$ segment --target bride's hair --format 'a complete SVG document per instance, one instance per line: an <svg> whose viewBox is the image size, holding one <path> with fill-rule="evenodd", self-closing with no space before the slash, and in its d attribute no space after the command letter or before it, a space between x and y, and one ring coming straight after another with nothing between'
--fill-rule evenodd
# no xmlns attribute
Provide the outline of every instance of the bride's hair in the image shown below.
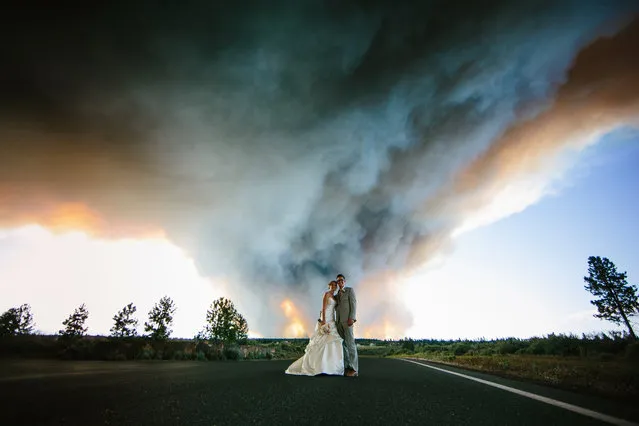
<svg viewBox="0 0 639 426"><path fill-rule="evenodd" d="M327 288L328 288L332 287L330 286L333 285L337 286L337 282L333 280L334 281L329 282Z"/></svg>

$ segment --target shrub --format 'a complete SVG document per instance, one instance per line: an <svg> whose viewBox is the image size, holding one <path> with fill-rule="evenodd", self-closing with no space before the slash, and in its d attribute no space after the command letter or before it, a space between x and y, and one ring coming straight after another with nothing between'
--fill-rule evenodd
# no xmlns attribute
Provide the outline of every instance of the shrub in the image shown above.
<svg viewBox="0 0 639 426"><path fill-rule="evenodd" d="M490 356L494 355L496 352L494 347L485 347L479 350L479 355Z"/></svg>
<svg viewBox="0 0 639 426"><path fill-rule="evenodd" d="M229 360L237 361L242 359L243 358L243 354L240 348L236 346L229 346L224 349L224 357Z"/></svg>
<svg viewBox="0 0 639 426"><path fill-rule="evenodd" d="M206 354L207 359L215 361L216 360L225 360L225 354L220 345L210 345L205 352Z"/></svg>
<svg viewBox="0 0 639 426"><path fill-rule="evenodd" d="M93 359L108 360L114 360L118 353L121 353L120 348L122 347L122 343L117 340L113 339L101 339L96 341L92 342L91 352L89 356Z"/></svg>
<svg viewBox="0 0 639 426"><path fill-rule="evenodd" d="M471 348L470 344L464 342L460 342L452 345L451 349L454 355L463 355L469 352Z"/></svg>
<svg viewBox="0 0 639 426"><path fill-rule="evenodd" d="M90 355L92 348L91 342L80 339L75 340L63 340L63 344L59 353L59 357L63 359L70 360L80 360L91 359Z"/></svg>
<svg viewBox="0 0 639 426"><path fill-rule="evenodd" d="M145 360L154 359L155 357L155 352L152 348L147 346L141 349L136 356L136 359Z"/></svg>
<svg viewBox="0 0 639 426"><path fill-rule="evenodd" d="M283 351L290 351L295 350L289 342L282 342L280 345L280 349Z"/></svg>
<svg viewBox="0 0 639 426"><path fill-rule="evenodd" d="M423 344L425 345L420 345L420 352L428 353L431 352L441 352L445 351L445 347L438 345L427 344Z"/></svg>
<svg viewBox="0 0 639 426"><path fill-rule="evenodd" d="M497 342L496 347L496 352L500 354L513 354L517 352L521 348L526 346L520 340L510 338L512 339L501 340Z"/></svg>
<svg viewBox="0 0 639 426"><path fill-rule="evenodd" d="M402 340L401 342L401 346L403 351L411 353L415 351L415 344L413 340L409 338L410 339Z"/></svg>

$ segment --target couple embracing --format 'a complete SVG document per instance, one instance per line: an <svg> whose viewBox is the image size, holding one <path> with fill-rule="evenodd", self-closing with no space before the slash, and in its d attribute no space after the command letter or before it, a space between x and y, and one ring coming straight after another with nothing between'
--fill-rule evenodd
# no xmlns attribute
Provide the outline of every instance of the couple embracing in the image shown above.
<svg viewBox="0 0 639 426"><path fill-rule="evenodd" d="M322 374L354 377L358 376L358 356L353 331L353 325L356 321L356 313L357 303L354 289L345 286L346 282L344 275L338 274L336 280L328 283L328 289L324 294L321 314L314 332L305 350L304 356L295 361L285 372L285 374L314 376Z"/></svg>

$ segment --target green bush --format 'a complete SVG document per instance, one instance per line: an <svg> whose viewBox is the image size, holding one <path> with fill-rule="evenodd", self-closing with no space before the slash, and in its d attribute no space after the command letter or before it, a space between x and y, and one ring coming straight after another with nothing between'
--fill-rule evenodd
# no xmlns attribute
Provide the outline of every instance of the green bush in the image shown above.
<svg viewBox="0 0 639 426"><path fill-rule="evenodd" d="M227 360L231 360L236 361L243 359L243 353L239 347L237 346L229 346L224 349L224 356Z"/></svg>
<svg viewBox="0 0 639 426"><path fill-rule="evenodd" d="M578 356L580 352L579 346L581 345L578 337L573 335L562 335L564 334L556 335L552 333L543 340L545 349L545 355L572 356Z"/></svg>
<svg viewBox="0 0 639 426"><path fill-rule="evenodd" d="M469 343L464 342L460 342L452 345L451 350L453 354L458 356L467 354L471 349L471 347Z"/></svg>
<svg viewBox="0 0 639 426"><path fill-rule="evenodd" d="M433 352L442 352L446 350L446 348L440 345L425 344L423 345L419 345L418 350L420 352L428 353Z"/></svg>
<svg viewBox="0 0 639 426"><path fill-rule="evenodd" d="M136 359L144 360L148 360L156 358L155 357L155 352L152 348L148 347L145 347L140 350L136 356Z"/></svg>
<svg viewBox="0 0 639 426"><path fill-rule="evenodd" d="M401 342L402 351L403 350L404 352L413 353L415 350L415 344L413 340L409 338L409 339L399 341Z"/></svg>
<svg viewBox="0 0 639 426"><path fill-rule="evenodd" d="M514 339L510 338L512 339L501 340L496 343L496 352L503 355L506 354L512 354L516 353L520 349L526 347L526 344L522 342L518 339Z"/></svg>
<svg viewBox="0 0 639 426"><path fill-rule="evenodd" d="M479 350L479 355L490 356L494 355L496 352L494 347L488 346L489 347L485 347Z"/></svg>
<svg viewBox="0 0 639 426"><path fill-rule="evenodd" d="M535 338L536 339L532 339L530 344L529 345L526 349L526 353L536 355L542 355L546 354L546 348L545 341L541 339Z"/></svg>
<svg viewBox="0 0 639 426"><path fill-rule="evenodd" d="M270 349L262 347L260 347L255 350L249 350L246 355L245 359L270 359L272 358L272 354L270 353Z"/></svg>
<svg viewBox="0 0 639 426"><path fill-rule="evenodd" d="M79 338L79 339L68 340L64 340L62 344L61 349L59 353L59 357L66 360L83 360L90 359L91 347L91 343L83 339Z"/></svg>
<svg viewBox="0 0 639 426"><path fill-rule="evenodd" d="M214 361L219 360L225 360L226 358L223 350L218 346L210 346L207 350L206 355L207 359Z"/></svg>

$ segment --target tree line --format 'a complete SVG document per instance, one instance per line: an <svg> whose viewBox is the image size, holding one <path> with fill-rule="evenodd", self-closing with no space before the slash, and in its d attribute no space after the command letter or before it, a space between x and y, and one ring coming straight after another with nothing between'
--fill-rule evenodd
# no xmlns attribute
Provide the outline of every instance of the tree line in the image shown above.
<svg viewBox="0 0 639 426"><path fill-rule="evenodd" d="M626 272L618 272L614 263L605 257L591 256L588 259L588 276L583 277L585 284L584 288L596 297L590 303L597 307L597 312L594 317L610 321L618 325L625 324L631 338L636 341L637 337L628 318L639 313L639 299L637 293L637 287L628 283ZM248 325L245 319L236 309L232 302L225 298L219 298L213 302L207 311L205 328L196 335L196 339L205 339L221 342L235 342L247 340ZM149 320L143 324L146 336L155 340L167 340L172 333L173 315L176 309L172 299L165 295L149 312ZM0 316L0 336L33 334L33 316L27 303L18 307L11 308ZM137 335L138 320L134 316L137 308L130 302L113 317L114 324L110 331L112 337L133 337ZM74 338L84 336L87 331L85 324L89 314L83 303L63 322L64 328L59 331L59 335L64 338Z"/></svg>
<svg viewBox="0 0 639 426"><path fill-rule="evenodd" d="M221 297L213 302L207 311L205 327L196 334L196 339L228 343L240 343L246 341L248 334L248 324L243 315L239 313L232 302L228 299ZM164 296L152 308L148 314L148 320L144 324L145 337L159 341L169 339L172 333L173 318L176 308L174 301L169 296ZM34 334L34 323L30 305L24 304L18 307L11 308L0 316L0 337ZM114 315L110 336L116 338L124 338L137 337L138 320L135 316L137 308L130 302ZM63 328L59 330L58 334L61 339L72 340L85 336L88 331L86 324L89 314L85 304L82 304L62 322Z"/></svg>

